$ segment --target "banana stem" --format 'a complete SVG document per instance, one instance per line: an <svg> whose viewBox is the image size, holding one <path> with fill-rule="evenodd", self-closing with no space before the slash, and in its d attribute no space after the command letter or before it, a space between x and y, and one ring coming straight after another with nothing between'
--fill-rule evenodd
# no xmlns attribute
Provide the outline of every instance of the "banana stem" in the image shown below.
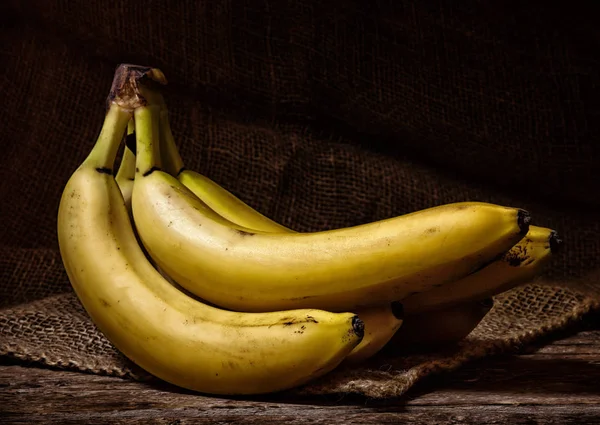
<svg viewBox="0 0 600 425"><path fill-rule="evenodd" d="M166 103L161 93L157 90L146 86L141 85L137 88L141 94L149 105L158 106L160 110L158 119L159 123L159 145L158 149L159 155L155 159L155 166L163 169L168 173L175 177L184 169L184 164L176 146L170 125Z"/></svg>
<svg viewBox="0 0 600 425"><path fill-rule="evenodd" d="M134 110L136 142L136 175L146 176L159 167L160 149L159 115L160 111L160 105L154 104L149 104L138 108Z"/></svg>
<svg viewBox="0 0 600 425"><path fill-rule="evenodd" d="M161 156L164 160L165 171L176 177L184 168L184 164L178 150L172 133L168 116L168 110L165 103L163 103L160 115L161 152Z"/></svg>
<svg viewBox="0 0 600 425"><path fill-rule="evenodd" d="M109 174L113 173L114 162L122 139L131 117L131 111L124 108L113 102L111 103L103 124L102 129L96 143L88 156L81 166L90 166L95 168L99 171Z"/></svg>
<svg viewBox="0 0 600 425"><path fill-rule="evenodd" d="M135 130L135 125L134 120L135 119L131 118L128 123L127 128L127 135L129 135L133 134Z"/></svg>
<svg viewBox="0 0 600 425"><path fill-rule="evenodd" d="M135 176L135 153L125 144L123 154L119 168L116 175L116 179L118 183L123 182L129 180L133 180ZM127 128L127 135L130 136L134 133L134 122L133 118L129 120Z"/></svg>

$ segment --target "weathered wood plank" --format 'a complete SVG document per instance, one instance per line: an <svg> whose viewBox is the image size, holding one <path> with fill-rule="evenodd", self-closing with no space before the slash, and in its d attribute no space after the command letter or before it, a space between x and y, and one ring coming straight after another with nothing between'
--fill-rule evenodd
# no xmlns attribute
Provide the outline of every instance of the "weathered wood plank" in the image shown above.
<svg viewBox="0 0 600 425"><path fill-rule="evenodd" d="M484 424L600 424L600 330L588 330L561 339L521 355L501 356L473 363L453 373L436 376L424 381L401 400L368 401L355 397L315 397L308 399L291 399L285 396L242 398L209 397L195 394L167 385L153 385L122 380L117 378L25 367L4 361L0 369L0 422L13 424L48 423L104 423L127 424L143 423L182 424L194 423L205 424L301 423L324 424L331 423L356 424L378 423L445 424L479 423Z"/></svg>

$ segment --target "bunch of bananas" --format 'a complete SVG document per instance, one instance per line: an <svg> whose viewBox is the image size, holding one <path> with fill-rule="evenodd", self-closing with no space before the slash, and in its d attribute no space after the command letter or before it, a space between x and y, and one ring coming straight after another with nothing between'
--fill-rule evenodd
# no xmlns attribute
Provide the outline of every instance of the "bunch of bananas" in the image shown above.
<svg viewBox="0 0 600 425"><path fill-rule="evenodd" d="M116 73L103 126L94 147L65 186L58 213L58 239L64 265L75 292L95 324L118 349L138 365L159 378L188 389L215 394L252 394L274 392L303 384L341 365L362 362L382 349L421 346L457 341L469 333L492 307L491 296L532 279L547 263L560 242L555 231L530 225L530 215L522 209L475 202L449 204L359 226L311 233L297 233L269 219L205 176L185 168L171 133L166 105L158 87L167 81L158 69L121 64ZM123 138L127 142L117 174L112 171Z"/></svg>

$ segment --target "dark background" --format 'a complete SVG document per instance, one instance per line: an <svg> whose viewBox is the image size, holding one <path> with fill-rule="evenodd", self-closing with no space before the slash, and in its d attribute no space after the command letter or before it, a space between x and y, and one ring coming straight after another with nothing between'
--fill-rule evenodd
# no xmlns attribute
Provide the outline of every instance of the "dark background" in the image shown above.
<svg viewBox="0 0 600 425"><path fill-rule="evenodd" d="M2 259L3 281L16 282L52 267L61 282L69 285L60 266L56 236L56 212L64 183L90 150L99 131L114 69L123 62L160 67L169 81L165 94L172 116L172 127L187 167L208 175L257 209L285 225L304 232L365 223L448 202L478 200L528 208L535 224L557 229L567 243L549 273L556 278L579 276L600 265L600 75L600 35L595 7L564 2L394 1L157 1L9 0L0 7L2 41L0 147L1 251L13 253Z"/></svg>

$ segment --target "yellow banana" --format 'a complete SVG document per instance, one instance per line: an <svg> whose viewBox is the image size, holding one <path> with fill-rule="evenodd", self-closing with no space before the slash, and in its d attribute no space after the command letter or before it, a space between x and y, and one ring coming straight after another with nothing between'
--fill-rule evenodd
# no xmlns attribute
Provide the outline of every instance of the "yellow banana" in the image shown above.
<svg viewBox="0 0 600 425"><path fill-rule="evenodd" d="M385 348L385 352L399 354L433 348L458 342L466 337L481 321L493 306L492 297L481 301L471 301L440 309L406 316L403 325L390 340Z"/></svg>
<svg viewBox="0 0 600 425"><path fill-rule="evenodd" d="M170 174L177 175L179 180L210 208L218 214L236 224L253 230L276 233L281 232L295 233L294 231L278 224L258 212L210 179L198 173L185 169L171 132L166 106L162 105L160 124L160 149L162 162ZM396 302L383 305L358 309L354 312L360 317L365 326L365 332L362 340L345 359L344 363L358 363L365 360L378 352L390 339L402 324L403 314L402 304Z"/></svg>
<svg viewBox="0 0 600 425"><path fill-rule="evenodd" d="M169 121L167 108L162 103L160 116L161 142L160 151L165 171L175 177L210 208L229 221L255 231L274 232L285 232L292 233L292 230L275 222L249 206L231 193L206 176L191 170L186 169L174 141Z"/></svg>
<svg viewBox="0 0 600 425"><path fill-rule="evenodd" d="M126 101L114 97L96 145L83 163L74 173L65 187L58 212L58 240L65 268L73 287L84 307L98 327L117 348L138 365L158 377L181 387L213 394L252 394L276 391L302 384L333 369L362 340L363 322L351 313L331 313L315 309L264 313L236 313L213 308L188 297L169 284L146 259L135 237L124 201L111 170L119 144L131 115ZM143 125L150 133L142 131L141 138L155 137L152 127ZM135 114L143 124L145 114L136 109Z"/></svg>
<svg viewBox="0 0 600 425"><path fill-rule="evenodd" d="M390 304L379 306L367 307L356 310L356 314L364 322L364 338L348 355L344 361L345 364L358 364L377 354L390 340L403 325L404 316L403 307L400 302L395 301Z"/></svg>
<svg viewBox="0 0 600 425"><path fill-rule="evenodd" d="M132 118L128 123L127 134L127 142L124 147L123 156L115 177L116 182L120 190L130 218L133 220L131 204L131 198L135 174L135 145L134 122ZM134 233L142 250L148 260L167 281L179 289L183 289L155 263L145 250L139 239L134 223L132 222ZM133 145L133 150L129 147Z"/></svg>
<svg viewBox="0 0 600 425"><path fill-rule="evenodd" d="M556 253L562 243L556 231L544 227L530 226L527 235L522 239L499 259L484 267L480 270L450 284L408 296L402 300L406 314L412 314L447 307L468 301L474 301L495 295L532 279L541 272L551 259L551 255ZM202 201L219 214L234 223L246 227L267 232L294 232L266 217L209 178L198 173L185 169L172 135L166 108L161 111L161 152L164 164L169 164L168 171L178 176L179 180ZM365 339L355 350L366 344ZM357 309L357 314L363 318L361 311ZM368 330L369 323L365 322Z"/></svg>
<svg viewBox="0 0 600 425"><path fill-rule="evenodd" d="M405 313L413 315L417 313L448 308L458 304L463 306L467 303L495 295L532 279L541 272L559 248L561 241L554 230L530 225L527 235L500 258L480 270L453 283L407 297L403 301ZM166 108L161 111L161 152L164 164L169 164L168 172L178 176L181 182L212 209L232 222L248 228L268 232L294 232L269 219L210 179L198 173L185 169L172 135ZM379 351L400 326L401 322L395 323L389 311L389 305L369 308L367 313L364 308L355 311L365 323L365 337L349 356L346 362L352 361L353 356L358 362ZM473 302L465 308L470 317L477 317L469 313L481 311L478 302ZM367 346L378 347L366 355L360 353ZM371 339L378 341L381 345L373 344Z"/></svg>
<svg viewBox="0 0 600 425"><path fill-rule="evenodd" d="M383 305L360 309L355 312L363 322L365 327L363 339L348 355L344 361L346 363L358 363L365 360L378 352L390 339L402 324L403 314L402 304L396 302ZM117 182L123 195L126 206L131 204L131 192L128 184L133 182L135 174L135 155L127 146L127 150L133 159L133 165L124 158L120 165L117 175L122 177ZM252 216L259 213L238 199L239 204L232 205L228 215L234 223L248 227L253 224ZM202 192L203 199L210 207L223 209L227 202L227 196L223 203L220 198L222 193L227 191L214 183L215 191L211 191ZM173 285L179 288L179 285L149 258L151 262L163 277ZM168 164L173 156L162 151L163 139L161 135L161 152L163 164ZM197 183L199 187L204 185L204 180L198 179L192 175L191 181ZM179 157L176 146L172 145L175 150L175 154ZM273 232L281 227L273 226ZM216 211L219 215L221 210ZM246 220L247 216L251 220ZM268 224L268 219L264 222ZM267 226L263 229L267 231Z"/></svg>
<svg viewBox="0 0 600 425"><path fill-rule="evenodd" d="M556 253L562 243L556 231L544 227L530 226L529 230L525 237L497 260L484 267L480 270L455 282L424 292L410 295L402 300L407 315L439 309L470 301L474 301L493 296L531 280L542 271L549 262L553 253Z"/></svg>
<svg viewBox="0 0 600 425"><path fill-rule="evenodd" d="M137 171L132 200L133 214L140 237L148 252L161 268L189 291L214 304L237 311L268 311L291 308L310 307L336 311L351 310L358 307L381 304L461 278L512 247L528 230L529 214L523 210L482 203L459 203L432 208L403 216L345 229L311 233L272 233L256 232L244 227L226 224L224 219L209 208L176 179L156 166L157 148L151 140L143 141L137 139ZM149 107L139 111L148 126L159 120L159 111ZM136 109L136 133L139 124Z"/></svg>

